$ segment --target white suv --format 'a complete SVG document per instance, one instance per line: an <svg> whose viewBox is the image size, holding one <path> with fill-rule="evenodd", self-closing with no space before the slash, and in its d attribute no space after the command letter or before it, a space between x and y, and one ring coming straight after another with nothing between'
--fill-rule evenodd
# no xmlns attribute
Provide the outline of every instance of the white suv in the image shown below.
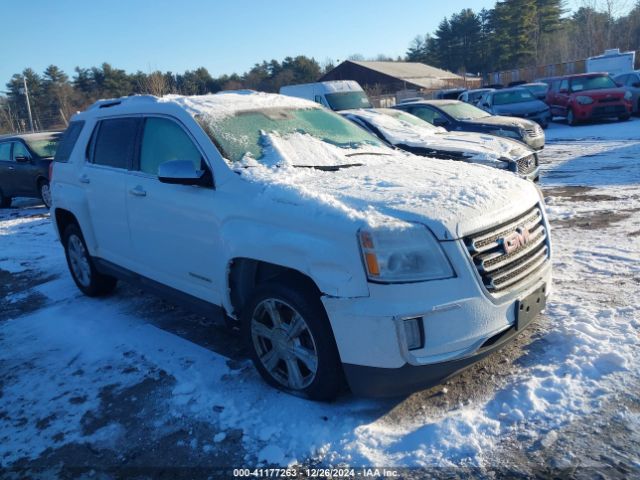
<svg viewBox="0 0 640 480"><path fill-rule="evenodd" d="M316 399L333 399L346 381L355 393L367 395L398 395L437 383L502 346L544 308L551 280L549 227L537 187L510 174L487 167L420 157L387 148L376 138L336 114L306 100L253 92L231 92L197 97L132 97L99 102L74 117L62 141L53 167L52 213L76 285L88 295L106 294L114 289L117 278L144 284L209 313L219 308L241 327L255 365L266 381L280 388Z"/></svg>

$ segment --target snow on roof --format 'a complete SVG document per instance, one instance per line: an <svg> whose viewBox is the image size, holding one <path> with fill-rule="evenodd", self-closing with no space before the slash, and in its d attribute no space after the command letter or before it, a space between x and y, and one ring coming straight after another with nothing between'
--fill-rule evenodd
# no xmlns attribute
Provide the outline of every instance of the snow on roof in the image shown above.
<svg viewBox="0 0 640 480"><path fill-rule="evenodd" d="M205 95L195 96L167 95L159 99L158 102L174 103L183 108L193 116L200 114L205 114L215 118L223 118L235 114L236 112L269 108L320 108L316 103L299 98L276 94L243 90L237 91L228 91Z"/></svg>

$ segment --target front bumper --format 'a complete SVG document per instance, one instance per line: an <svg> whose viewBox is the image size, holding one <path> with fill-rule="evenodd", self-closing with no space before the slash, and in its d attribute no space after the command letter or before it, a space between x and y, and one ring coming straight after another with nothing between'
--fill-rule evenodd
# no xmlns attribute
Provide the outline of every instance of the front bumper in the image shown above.
<svg viewBox="0 0 640 480"><path fill-rule="evenodd" d="M406 364L399 368L391 369L371 367L349 364L344 364L343 368L352 392L368 397L391 397L405 395L437 385L458 374L510 343L524 329L518 329L513 326L496 335L497 339L486 346L482 347L472 354L463 358L427 365L416 365Z"/></svg>
<svg viewBox="0 0 640 480"><path fill-rule="evenodd" d="M587 105L583 105L575 103L571 106L573 110L576 119L584 121L589 120L618 117L632 114L632 107L630 103L622 101L620 102L613 102L604 104L600 103L595 103Z"/></svg>
<svg viewBox="0 0 640 480"><path fill-rule="evenodd" d="M544 133L537 135L531 135L527 134L522 138L522 142L534 150L538 151L543 149L545 144L545 137Z"/></svg>
<svg viewBox="0 0 640 480"><path fill-rule="evenodd" d="M492 296L484 289L461 241L441 242L457 274L456 278L420 283L391 285L369 284L370 297L350 299L323 297L323 302L330 320L348 383L355 394L369 396L390 396L401 395L436 384L488 355L515 337L516 303L546 284L549 295L551 284L551 271L550 262L514 291L499 297ZM419 318L424 335L424 341L420 349L409 350L404 334L403 321L408 318ZM500 341L490 342L499 336Z"/></svg>

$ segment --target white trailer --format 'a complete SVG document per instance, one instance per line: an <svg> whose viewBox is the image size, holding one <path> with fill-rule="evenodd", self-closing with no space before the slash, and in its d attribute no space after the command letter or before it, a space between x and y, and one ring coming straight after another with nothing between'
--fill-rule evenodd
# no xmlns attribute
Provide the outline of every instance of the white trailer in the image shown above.
<svg viewBox="0 0 640 480"><path fill-rule="evenodd" d="M605 50L603 55L596 56L587 58L586 63L586 73L597 72L605 72L611 75L617 75L623 73L629 72L634 70L635 58L635 52L633 51L621 53L619 49L615 49Z"/></svg>

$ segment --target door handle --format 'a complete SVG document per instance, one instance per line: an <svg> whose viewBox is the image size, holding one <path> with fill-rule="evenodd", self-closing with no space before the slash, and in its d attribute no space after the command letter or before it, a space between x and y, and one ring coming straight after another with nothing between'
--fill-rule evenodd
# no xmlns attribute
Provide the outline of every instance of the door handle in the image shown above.
<svg viewBox="0 0 640 480"><path fill-rule="evenodd" d="M84 174L79 177L79 181L82 183L89 184L90 182L90 181L89 177L85 174Z"/></svg>
<svg viewBox="0 0 640 480"><path fill-rule="evenodd" d="M139 185L129 190L129 193L135 196L143 197L147 195L147 192Z"/></svg>

